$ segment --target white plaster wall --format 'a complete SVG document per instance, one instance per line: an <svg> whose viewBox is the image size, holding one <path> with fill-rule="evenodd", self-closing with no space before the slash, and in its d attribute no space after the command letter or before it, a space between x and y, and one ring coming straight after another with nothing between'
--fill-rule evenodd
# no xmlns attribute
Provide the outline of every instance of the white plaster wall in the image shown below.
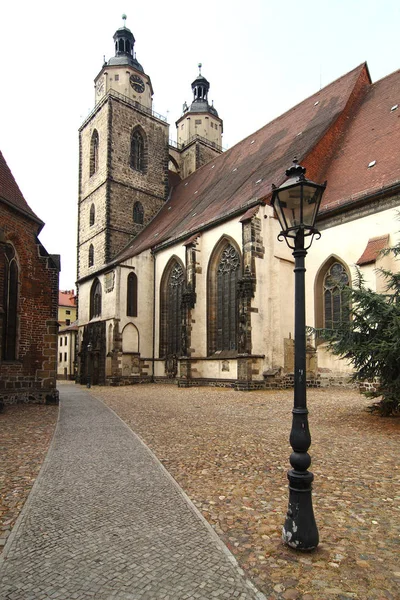
<svg viewBox="0 0 400 600"><path fill-rule="evenodd" d="M278 242L277 237L280 230L278 222L274 217L273 208L266 206L259 209L258 215L261 219L263 243L265 250L264 258L255 258L255 265L257 282L255 296L251 305L259 311L251 313L252 327L253 354L265 355L262 365L262 371L278 367L283 367L284 361L284 348L283 341L292 331L294 298L293 297L293 257L285 242ZM263 377L261 372L257 378Z"/></svg>
<svg viewBox="0 0 400 600"><path fill-rule="evenodd" d="M306 258L306 300L307 304L306 311L306 320L308 325L314 326L314 284L318 271L328 258L332 255L338 256L349 268L353 278L356 272L355 265L365 249L369 239L386 234L390 234L389 245L393 245L398 238L399 222L397 218L398 209L391 209L371 215L321 231L321 240L314 240ZM365 274L367 284L375 291L379 285L374 270L377 265L364 265L360 271ZM382 261L385 265L395 268L395 263L389 259Z"/></svg>
<svg viewBox="0 0 400 600"><path fill-rule="evenodd" d="M307 325L315 326L315 281L319 270L330 256L334 255L341 259L349 268L353 280L356 273L355 265L365 249L369 239L386 234L390 234L389 241L389 246L393 245L398 238L399 223L397 219L398 209L391 209L371 215L321 231L321 240L315 240L306 257L306 321ZM377 259L376 263L369 264L361 267L361 271L365 278L366 284L372 289L380 292L384 291L384 283L382 279L375 271L378 266L394 269L399 268L391 257ZM338 373L348 373L352 371L352 366L348 363L331 354L327 349L326 344L319 344L318 349L318 364L319 368L329 369Z"/></svg>
<svg viewBox="0 0 400 600"><path fill-rule="evenodd" d="M153 271L153 258L150 251L146 250L145 252L126 261L119 268L120 294L118 299L120 324L120 332L122 332L128 323L132 323L138 330L138 350L143 358L151 358L153 351L153 282L154 278ZM128 276L132 271L133 266L133 270L137 277L138 291L138 312L137 317L126 316L127 300L127 282Z"/></svg>

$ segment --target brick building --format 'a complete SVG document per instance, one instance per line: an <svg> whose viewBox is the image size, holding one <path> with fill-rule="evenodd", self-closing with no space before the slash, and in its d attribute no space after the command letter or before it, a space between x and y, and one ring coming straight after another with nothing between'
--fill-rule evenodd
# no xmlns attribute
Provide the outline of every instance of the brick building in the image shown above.
<svg viewBox="0 0 400 600"><path fill-rule="evenodd" d="M0 400L2 404L21 402L29 402L49 403L58 401L58 393L56 389L56 375L58 283L60 262L58 255L49 255L39 240L38 236L44 224L31 209L25 200L2 154L0 153L0 323L1 332L0 341L1 346L0 359Z"/></svg>
<svg viewBox="0 0 400 600"><path fill-rule="evenodd" d="M400 71L373 84L366 64L360 65L222 154L221 144L222 120L208 101L209 82L200 74L192 83L193 101L176 122L178 143L169 142L168 123L152 111L153 85L134 55L135 38L125 26L114 33L115 56L105 63L95 80L95 107L80 129L80 178L78 248L79 321L79 378L84 383L89 369L93 370L93 383L118 384L172 378L182 385L208 384L229 385L244 389L267 386L274 375L290 374L293 368L293 257L286 245L277 241L279 225L270 204L272 184L280 185L295 156L307 170L307 177L317 182L329 180L317 222L322 238L313 244L307 259L307 325L318 327L338 326L341 316L340 283L353 281L357 262L372 289L383 288L375 266L396 267L389 257L380 257L374 241L378 236L391 246L395 241L398 227L396 216L400 203L400 162L398 152L400 141ZM319 380L346 377L351 367L331 356L323 342L309 339L309 371Z"/></svg>

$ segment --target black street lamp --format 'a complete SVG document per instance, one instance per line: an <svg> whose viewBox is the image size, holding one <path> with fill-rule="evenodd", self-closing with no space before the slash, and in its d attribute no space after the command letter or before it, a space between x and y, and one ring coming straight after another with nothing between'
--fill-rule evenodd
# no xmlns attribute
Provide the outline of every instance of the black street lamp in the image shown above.
<svg viewBox="0 0 400 600"><path fill-rule="evenodd" d="M295 324L294 328L295 342L294 399L293 417L290 441L293 451L290 457L292 469L288 471L289 489L289 502L287 515L282 534L284 543L297 550L311 550L317 547L319 540L318 531L314 516L311 496L313 474L307 470L312 461L308 452L311 441L308 423L308 414L306 398L306 345L305 322L305 257L315 235L320 237L320 233L315 227L316 218L326 183L322 185L311 182L305 178L306 169L297 163L295 159L292 167L285 172L288 178L278 189L273 185L272 203L280 223L282 230L278 237L279 241L283 238L292 250L295 261ZM305 247L305 239L310 236L309 244Z"/></svg>
<svg viewBox="0 0 400 600"><path fill-rule="evenodd" d="M87 388L91 388L91 370L92 366L91 361L92 355L91 357L92 351L92 345L90 341L87 346Z"/></svg>

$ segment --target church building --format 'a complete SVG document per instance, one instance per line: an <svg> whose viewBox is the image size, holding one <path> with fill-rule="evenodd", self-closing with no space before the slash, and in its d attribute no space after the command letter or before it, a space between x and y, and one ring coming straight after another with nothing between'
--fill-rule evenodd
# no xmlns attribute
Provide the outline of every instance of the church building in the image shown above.
<svg viewBox="0 0 400 600"><path fill-rule="evenodd" d="M366 64L360 65L226 151L222 152L223 121L208 98L210 84L200 72L192 84L193 100L176 122L177 143L169 140L169 123L152 109L152 81L136 58L134 34L124 26L114 34L115 55L104 65L95 79L95 107L80 128L78 235L78 381L85 383L90 373L92 383L116 385L153 381L175 380L179 385L228 385L240 390L287 384L293 371L294 260L289 249L277 239L280 229L271 204L272 184L281 185L295 156L307 170L306 177L318 183L328 181L317 222L322 237L309 250L306 265L307 325L317 328L337 326L342 316L341 284L352 282L357 264L372 289L382 290L383 283L375 271L375 266L395 267L390 257L381 257L380 250L395 243L399 223L396 217L400 202L400 108L400 71L373 84ZM330 355L321 339L309 338L308 374L316 386L348 376L350 366Z"/></svg>
<svg viewBox="0 0 400 600"><path fill-rule="evenodd" d="M57 334L58 330L57 313L60 255L49 255L38 238L44 224L27 203L2 153L0 151L0 409L5 405L23 402L44 403L49 404L58 402L58 392L56 388L57 348Z"/></svg>

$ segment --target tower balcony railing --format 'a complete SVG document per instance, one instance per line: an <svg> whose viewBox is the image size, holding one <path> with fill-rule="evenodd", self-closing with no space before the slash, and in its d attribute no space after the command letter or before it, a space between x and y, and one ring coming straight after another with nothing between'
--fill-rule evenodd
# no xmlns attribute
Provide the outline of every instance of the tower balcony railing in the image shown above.
<svg viewBox="0 0 400 600"><path fill-rule="evenodd" d="M100 105L104 104L107 98L111 96L119 99L131 106L135 107L138 111L151 116L155 118L164 122L167 122L167 118L151 109L144 106L140 103L110 88L106 93L89 113L81 127L86 124L86 123L98 109Z"/></svg>
<svg viewBox="0 0 400 600"><path fill-rule="evenodd" d="M221 152L225 151L226 149L212 141L206 138L196 134L190 137L187 141L183 143L179 143L173 140L169 139L169 145L174 148L181 150L189 145L194 141L200 141L218 151Z"/></svg>

